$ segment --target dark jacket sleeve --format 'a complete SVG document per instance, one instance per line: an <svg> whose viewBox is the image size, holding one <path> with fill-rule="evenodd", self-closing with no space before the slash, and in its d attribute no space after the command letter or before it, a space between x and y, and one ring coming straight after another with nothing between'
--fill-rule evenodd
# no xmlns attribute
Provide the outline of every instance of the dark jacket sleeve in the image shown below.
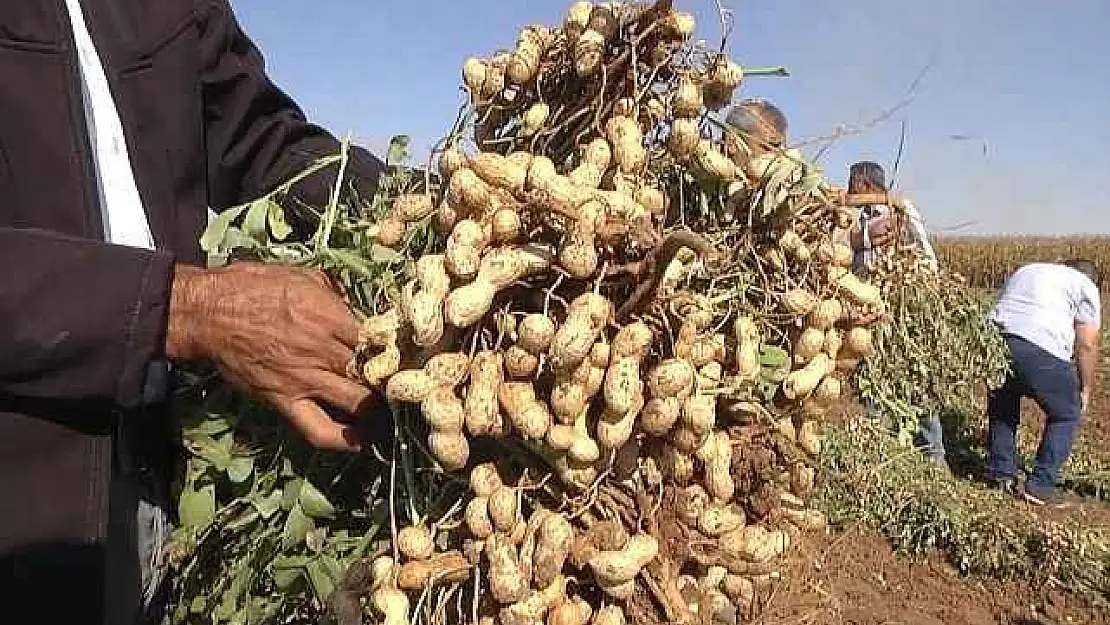
<svg viewBox="0 0 1110 625"><path fill-rule="evenodd" d="M0 289L0 395L55 400L101 400L132 408L140 403L146 374L151 361L163 358L173 257L167 253L113 245L43 231L0 227L0 265L6 273Z"/></svg>
<svg viewBox="0 0 1110 625"><path fill-rule="evenodd" d="M210 204L216 211L260 197L303 170L320 157L336 154L341 147L335 137L320 127L308 122L297 104L273 83L266 73L261 53L240 27L227 0L196 0L200 3L199 18L201 36L202 80L205 114ZM354 185L361 197L372 198L385 165L365 149L352 146L345 181ZM322 207L327 201L338 170L331 168L298 184L293 194L310 205Z"/></svg>

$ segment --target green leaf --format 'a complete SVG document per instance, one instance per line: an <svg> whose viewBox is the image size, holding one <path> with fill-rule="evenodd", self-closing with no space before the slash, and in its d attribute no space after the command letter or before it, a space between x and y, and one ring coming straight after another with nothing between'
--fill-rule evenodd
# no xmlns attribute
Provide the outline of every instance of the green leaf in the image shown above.
<svg viewBox="0 0 1110 625"><path fill-rule="evenodd" d="M387 165L396 165L404 162L408 159L409 153L410 137L406 135L398 135L391 138L387 153Z"/></svg>
<svg viewBox="0 0 1110 625"><path fill-rule="evenodd" d="M262 625L275 622L281 608L281 601L260 597L253 597L249 606L247 616L247 623L250 625Z"/></svg>
<svg viewBox="0 0 1110 625"><path fill-rule="evenodd" d="M230 227L225 234L225 238L223 244L223 249L228 252L241 248L250 249L256 249L260 247L259 243L239 228L234 227Z"/></svg>
<svg viewBox="0 0 1110 625"><path fill-rule="evenodd" d="M279 569L275 567L273 571L273 578L275 583L280 590L287 591L291 590L304 576L304 572L303 568L297 567L298 568Z"/></svg>
<svg viewBox="0 0 1110 625"><path fill-rule="evenodd" d="M296 504L299 498L300 492L303 482L299 477L290 481L284 486L281 507L283 510L290 511Z"/></svg>
<svg viewBox="0 0 1110 625"><path fill-rule="evenodd" d="M190 612L197 614L201 614L208 611L206 597L196 596L190 603Z"/></svg>
<svg viewBox="0 0 1110 625"><path fill-rule="evenodd" d="M364 278L372 280L379 277L371 264L365 259L360 256L349 251L334 248L330 248L325 251L332 261L343 267L348 269Z"/></svg>
<svg viewBox="0 0 1110 625"><path fill-rule="evenodd" d="M189 435L195 434L213 437L228 432L232 429L232 425L228 418L222 415L210 416L201 421L189 429Z"/></svg>
<svg viewBox="0 0 1110 625"><path fill-rule="evenodd" d="M197 490L187 488L182 491L179 501L179 514L181 522L184 526L200 528L205 526L215 518L215 494L214 485L208 484Z"/></svg>
<svg viewBox="0 0 1110 625"><path fill-rule="evenodd" d="M307 565L312 558L308 556L279 556L273 558L272 565L275 570L285 570L300 569Z"/></svg>
<svg viewBox="0 0 1110 625"><path fill-rule="evenodd" d="M330 577L324 565L318 560L313 560L304 568L317 598L320 602L326 602L335 588L335 583Z"/></svg>
<svg viewBox="0 0 1110 625"><path fill-rule="evenodd" d="M242 483L249 479L253 471L253 457L249 456L239 456L231 459L227 466L226 471L229 478L232 482L237 484Z"/></svg>
<svg viewBox="0 0 1110 625"><path fill-rule="evenodd" d="M264 197L255 200L250 203L242 225L244 232L252 238L261 243L267 243L267 231L266 226L269 213L269 207L270 201L268 197Z"/></svg>
<svg viewBox="0 0 1110 625"><path fill-rule="evenodd" d="M301 507L307 515L313 518L333 518L335 515L335 509L325 496L313 485L309 481L305 480L301 489L299 497L299 502Z"/></svg>
<svg viewBox="0 0 1110 625"><path fill-rule="evenodd" d="M369 257L373 262L385 264L392 263L402 256L401 253L393 249L377 244L373 244L370 248Z"/></svg>
<svg viewBox="0 0 1110 625"><path fill-rule="evenodd" d="M785 367L789 363L790 355L785 350L779 347L771 345L761 345L760 350L760 363L762 366L776 368L776 369Z"/></svg>
<svg viewBox="0 0 1110 625"><path fill-rule="evenodd" d="M336 557L327 553L324 553L319 556L319 561L323 564L326 571L330 578L337 584L342 580L346 573L345 568Z"/></svg>
<svg viewBox="0 0 1110 625"><path fill-rule="evenodd" d="M286 220L284 208L275 201L270 200L269 205L269 226L271 233L276 240L280 241L284 241L293 231Z"/></svg>
<svg viewBox="0 0 1110 625"><path fill-rule="evenodd" d="M249 562L241 562L232 573L230 586L224 592L221 603L216 612L224 616L223 620L227 620L233 623L240 623L245 625L246 617L246 607L241 601L245 596L253 576L254 572Z"/></svg>
<svg viewBox="0 0 1110 625"><path fill-rule="evenodd" d="M305 514L299 505L295 505L288 516L283 530L282 543L282 549L289 549L303 543L308 533L312 531L315 527L313 520Z"/></svg>
<svg viewBox="0 0 1110 625"><path fill-rule="evenodd" d="M280 589L287 591L292 589L300 580L304 578L305 572L304 567L310 562L311 558L307 556L276 556L272 562L272 574L275 582Z"/></svg>
<svg viewBox="0 0 1110 625"><path fill-rule="evenodd" d="M232 460L230 452L230 446L221 439L216 439L206 436L199 436L190 441L191 450L194 454L213 466L219 472L225 471Z"/></svg>
<svg viewBox="0 0 1110 625"><path fill-rule="evenodd" d="M203 234L200 240L201 249L207 253L217 253L223 249L222 243L223 243L228 230L231 225L245 209L245 205L229 208L218 215L211 223Z"/></svg>
<svg viewBox="0 0 1110 625"><path fill-rule="evenodd" d="M251 505L255 508L263 519L269 519L280 509L283 493L276 490L263 497L255 497L250 500Z"/></svg>
<svg viewBox="0 0 1110 625"><path fill-rule="evenodd" d="M824 179L823 174L819 171L809 172L799 183L800 189L800 193L806 195L815 193Z"/></svg>
<svg viewBox="0 0 1110 625"><path fill-rule="evenodd" d="M777 388L788 376L788 372L784 369L763 368L759 374L759 379L773 389Z"/></svg>

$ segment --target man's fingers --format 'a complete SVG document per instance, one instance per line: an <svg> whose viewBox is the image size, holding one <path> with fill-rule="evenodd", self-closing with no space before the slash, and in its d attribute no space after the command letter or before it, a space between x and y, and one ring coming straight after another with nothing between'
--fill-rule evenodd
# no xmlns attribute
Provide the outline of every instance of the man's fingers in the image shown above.
<svg viewBox="0 0 1110 625"><path fill-rule="evenodd" d="M353 350L358 345L360 325L357 319L348 313L345 317L332 326L332 335L344 345Z"/></svg>
<svg viewBox="0 0 1110 625"><path fill-rule="evenodd" d="M282 408L290 422L312 446L325 450L354 452L360 451L361 443L353 427L339 423L330 418L318 404L310 399L298 399L290 402Z"/></svg>
<svg viewBox="0 0 1110 625"><path fill-rule="evenodd" d="M322 326L326 327L329 333L345 345L352 349L357 345L360 325L357 319L351 312L349 306L340 299L340 295L329 287L326 294L313 294L311 301L314 315ZM320 284L325 284L328 278L322 274L318 274L319 279L325 281Z"/></svg>
<svg viewBox="0 0 1110 625"><path fill-rule="evenodd" d="M313 268L304 270L306 275L322 287L330 291L334 291L335 288L329 276L323 271L319 269Z"/></svg>
<svg viewBox="0 0 1110 625"><path fill-rule="evenodd" d="M310 395L350 414L357 414L363 411L376 400L375 392L365 386L333 373L320 371L307 376L303 381L308 387Z"/></svg>
<svg viewBox="0 0 1110 625"><path fill-rule="evenodd" d="M349 364L354 356L354 351L345 344L337 340L326 340L319 345L321 352L321 356L329 371L341 375L345 375Z"/></svg>

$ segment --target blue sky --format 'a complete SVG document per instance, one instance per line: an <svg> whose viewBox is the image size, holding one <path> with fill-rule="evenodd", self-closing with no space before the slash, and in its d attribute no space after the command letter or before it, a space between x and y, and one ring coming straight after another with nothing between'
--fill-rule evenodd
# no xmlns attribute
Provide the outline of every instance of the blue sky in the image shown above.
<svg viewBox="0 0 1110 625"><path fill-rule="evenodd" d="M1110 48L1104 29L1110 24L1110 2L1101 0L721 0L735 14L730 53L744 66L785 65L793 72L790 78L750 78L741 93L773 99L789 116L793 141L829 135L839 126L864 125L910 98L909 104L863 134L842 138L820 161L831 179L842 183L852 160L873 159L890 166L897 152L902 122L906 124L907 138L896 186L914 198L934 231L961 234L1110 233L1110 194L1102 185L1110 176ZM461 99L459 68L463 59L513 45L518 28L529 23L558 24L570 1L534 0L313 0L231 0L244 28L263 50L272 77L302 105L313 120L378 150L394 134L411 134L420 154L449 128ZM675 6L698 17L698 35L715 42L722 32L713 0L675 0ZM908 90L928 66L914 93Z"/></svg>

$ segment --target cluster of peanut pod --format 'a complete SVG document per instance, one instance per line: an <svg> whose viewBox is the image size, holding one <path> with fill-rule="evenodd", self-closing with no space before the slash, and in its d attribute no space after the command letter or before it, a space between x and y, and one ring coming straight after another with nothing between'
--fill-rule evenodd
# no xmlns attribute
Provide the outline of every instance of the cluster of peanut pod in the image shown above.
<svg viewBox="0 0 1110 625"><path fill-rule="evenodd" d="M463 63L470 121L443 144L433 184L399 195L373 232L379 245L401 249L412 230L429 226L440 234L435 252L414 259L412 274L388 309L366 321L356 373L365 383L380 388L394 406L409 406L421 416L425 448L443 470L468 481L470 496L454 521L409 523L394 535L397 557L383 556L366 565L372 578L364 609L377 623L408 624L419 596L438 584L473 588L471 620L502 625L624 623L651 617L661 622L735 622L752 611L798 532L824 527L823 517L804 503L815 486L821 415L845 393L851 371L872 351L870 331L859 320L884 309L879 290L851 272L852 251L836 234L851 224L852 209L795 150L753 148L740 133L715 127L708 114L728 107L746 74L742 66L692 40L694 19L664 3L575 2L559 27L525 27L514 49ZM542 498L523 496L541 479L508 474L472 458L475 445L503 440L537 459L556 485ZM712 546L708 551L675 547L676 537Z"/></svg>

